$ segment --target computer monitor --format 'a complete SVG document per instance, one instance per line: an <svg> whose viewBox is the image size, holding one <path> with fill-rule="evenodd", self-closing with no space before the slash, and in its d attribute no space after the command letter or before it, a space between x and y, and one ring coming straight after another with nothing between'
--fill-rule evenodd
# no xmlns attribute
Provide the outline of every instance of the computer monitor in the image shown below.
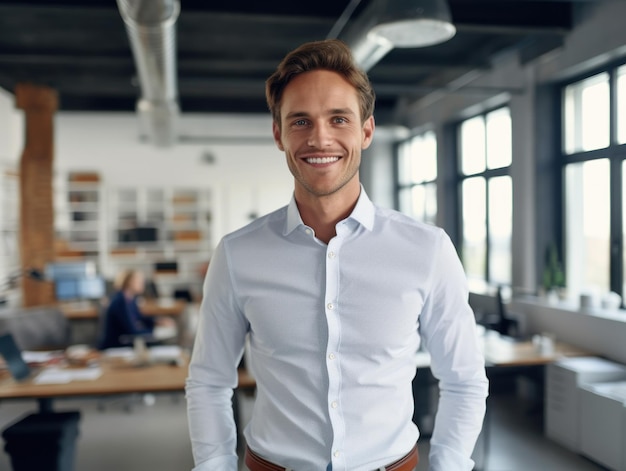
<svg viewBox="0 0 626 471"><path fill-rule="evenodd" d="M58 262L47 264L45 270L45 277L50 280L65 279L91 278L96 276L96 264L92 261L81 261L79 262Z"/></svg>
<svg viewBox="0 0 626 471"><path fill-rule="evenodd" d="M60 301L83 300L96 300L106 296L106 286L103 277L89 277L87 278L73 278L59 279L55 281L55 293L56 299Z"/></svg>

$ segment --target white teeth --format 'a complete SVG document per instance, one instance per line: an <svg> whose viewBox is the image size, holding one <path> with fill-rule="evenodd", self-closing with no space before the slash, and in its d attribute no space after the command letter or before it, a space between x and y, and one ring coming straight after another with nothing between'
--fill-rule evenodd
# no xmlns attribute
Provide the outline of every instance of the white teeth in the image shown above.
<svg viewBox="0 0 626 471"><path fill-rule="evenodd" d="M334 162L340 159L338 158L340 157L333 156L335 157L330 157L312 158L308 158L305 160L309 163L314 164L324 164Z"/></svg>

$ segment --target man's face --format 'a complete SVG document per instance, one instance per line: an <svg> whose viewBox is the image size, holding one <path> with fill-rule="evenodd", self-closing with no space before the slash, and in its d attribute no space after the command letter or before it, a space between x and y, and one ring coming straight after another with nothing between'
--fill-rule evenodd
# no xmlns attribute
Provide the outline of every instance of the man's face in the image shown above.
<svg viewBox="0 0 626 471"><path fill-rule="evenodd" d="M274 138L280 150L284 150L289 168L295 179L296 195L322 197L334 194L342 190L358 189L360 184L358 174L361 157L361 151L369 146L373 135L374 123L373 116L361 123L359 102L356 89L339 74L325 70L317 70L300 74L290 82L283 92L281 103L281 127L274 123L273 128Z"/></svg>

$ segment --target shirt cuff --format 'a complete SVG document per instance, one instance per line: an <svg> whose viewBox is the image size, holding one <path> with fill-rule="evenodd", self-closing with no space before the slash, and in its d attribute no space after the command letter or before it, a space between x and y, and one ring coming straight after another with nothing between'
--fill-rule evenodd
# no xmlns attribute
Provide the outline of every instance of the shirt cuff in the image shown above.
<svg viewBox="0 0 626 471"><path fill-rule="evenodd" d="M450 448L445 446L433 446L431 443L431 448L429 456L429 469L432 471L448 471L452 470L459 471L472 471L475 464L473 460L462 454L461 454Z"/></svg>
<svg viewBox="0 0 626 471"><path fill-rule="evenodd" d="M191 471L213 471L217 470L224 471L238 471L238 458L235 456L222 456L210 459L196 465Z"/></svg>

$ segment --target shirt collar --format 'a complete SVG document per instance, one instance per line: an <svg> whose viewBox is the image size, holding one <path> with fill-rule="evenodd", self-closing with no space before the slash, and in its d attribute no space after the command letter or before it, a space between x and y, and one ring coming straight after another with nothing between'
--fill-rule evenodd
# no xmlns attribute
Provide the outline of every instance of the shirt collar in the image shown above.
<svg viewBox="0 0 626 471"><path fill-rule="evenodd" d="M375 208L361 184L361 190L355 208L347 219L351 219L362 225L365 228L370 231L373 229L374 224ZM297 206L294 195L293 194L287 209L287 216L284 234L285 236L292 232L297 228L304 225Z"/></svg>

